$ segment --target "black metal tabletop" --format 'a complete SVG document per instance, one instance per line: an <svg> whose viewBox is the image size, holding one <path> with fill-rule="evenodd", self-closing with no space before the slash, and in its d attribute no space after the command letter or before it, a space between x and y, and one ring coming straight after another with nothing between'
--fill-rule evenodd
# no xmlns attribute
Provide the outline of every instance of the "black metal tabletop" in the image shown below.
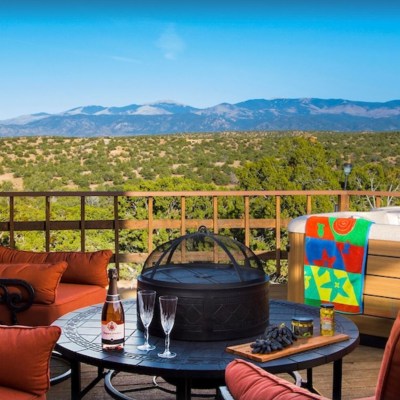
<svg viewBox="0 0 400 400"><path fill-rule="evenodd" d="M71 362L72 370L71 385L72 399L81 399L80 376L80 362L106 369L159 376L173 381L177 387L177 399L190 399L192 380L204 380L210 382L210 387L223 381L225 368L228 363L239 356L226 352L225 347L254 341L256 337L250 337L227 341L193 341L171 340L171 351L178 353L175 359L161 359L156 354L164 350L164 337L150 336L150 342L155 345L156 349L147 353L136 349L136 346L143 343L143 332L137 329L136 301L131 300L123 302L126 316L126 343L123 351L104 351L101 347L101 313L102 305L87 307L67 314L53 323L62 328L62 334L55 349ZM359 332L354 322L337 313L335 317L336 332L347 334L350 339L322 347L262 363L255 363L271 373L291 372L306 369L311 371L313 367L333 362L334 366L333 399L339 399L341 395L342 358L356 347L359 341ZM319 326L319 308L280 300L270 300L270 324L285 322L289 327L293 316L307 316L313 318L316 331Z"/></svg>

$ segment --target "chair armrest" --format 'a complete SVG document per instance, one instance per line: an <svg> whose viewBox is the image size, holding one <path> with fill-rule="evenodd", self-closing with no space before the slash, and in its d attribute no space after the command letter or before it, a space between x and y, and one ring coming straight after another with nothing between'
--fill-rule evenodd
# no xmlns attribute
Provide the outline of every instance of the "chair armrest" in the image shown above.
<svg viewBox="0 0 400 400"><path fill-rule="evenodd" d="M218 395L217 399L222 400L234 400L234 399L230 393L227 387L226 386L222 386L218 388Z"/></svg>
<svg viewBox="0 0 400 400"><path fill-rule="evenodd" d="M0 304L5 304L9 311L11 316L11 320L13 325L18 324L17 313L23 311L27 310L33 304L35 293L33 288L28 282L18 279L0 278Z"/></svg>

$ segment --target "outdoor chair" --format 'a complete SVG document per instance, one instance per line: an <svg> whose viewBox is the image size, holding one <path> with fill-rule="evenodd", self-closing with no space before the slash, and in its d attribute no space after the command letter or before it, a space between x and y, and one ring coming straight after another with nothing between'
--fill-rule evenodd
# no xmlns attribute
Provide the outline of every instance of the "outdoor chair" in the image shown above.
<svg viewBox="0 0 400 400"><path fill-rule="evenodd" d="M61 334L61 329L56 326L28 327L24 326L8 326L0 325L0 399L25 400L44 400L49 389L50 383L49 367L51 355L55 345Z"/></svg>
<svg viewBox="0 0 400 400"><path fill-rule="evenodd" d="M112 253L109 249L92 252L40 252L16 250L8 247L0 246L0 320L2 324L8 325L17 324L29 326L44 326L52 324L55 320L67 313L82 307L104 302L106 295L106 288L108 284L107 269Z"/></svg>
<svg viewBox="0 0 400 400"><path fill-rule="evenodd" d="M225 378L226 386L219 388L220 399L227 400L273 400L277 398L281 400L288 400L325 399L324 397L320 396L272 374L267 372L254 364L240 359L237 359L228 364L225 373ZM374 396L362 399L365 400L398 400L400 391L400 312L399 312L393 326L385 348Z"/></svg>
<svg viewBox="0 0 400 400"><path fill-rule="evenodd" d="M0 324L7 325L42 326L49 326L57 319L65 314L80 308L104 302L106 295L106 288L108 284L107 269L112 253L109 249L92 252L40 252L16 250L5 246L0 246ZM61 382L69 377L69 366L65 365L67 371L51 378L51 385ZM60 364L67 364L58 353L54 351L53 358L58 359Z"/></svg>

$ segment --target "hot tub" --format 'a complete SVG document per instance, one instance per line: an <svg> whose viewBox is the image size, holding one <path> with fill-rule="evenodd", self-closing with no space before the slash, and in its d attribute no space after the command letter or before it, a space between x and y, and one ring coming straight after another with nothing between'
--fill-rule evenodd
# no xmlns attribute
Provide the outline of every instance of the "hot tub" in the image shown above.
<svg viewBox="0 0 400 400"><path fill-rule="evenodd" d="M353 212L349 211L319 214L319 215L350 218L363 218L374 222L370 229L368 244L368 251L364 289L364 315L353 315L349 316L358 326L360 333L375 336L388 337L395 318L400 307L400 207L386 207L372 210L368 212ZM290 251L289 252L288 279L288 300L304 303L304 289L303 270L305 226L308 215L291 220L288 227Z"/></svg>

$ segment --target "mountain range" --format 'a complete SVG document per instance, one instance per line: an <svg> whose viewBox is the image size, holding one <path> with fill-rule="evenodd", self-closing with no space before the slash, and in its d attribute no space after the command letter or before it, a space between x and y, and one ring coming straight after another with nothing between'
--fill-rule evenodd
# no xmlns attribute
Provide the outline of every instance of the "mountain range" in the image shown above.
<svg viewBox="0 0 400 400"><path fill-rule="evenodd" d="M282 98L269 100L263 99L253 99L233 104L223 103L207 108L197 108L168 101L139 105L133 104L122 107L106 107L94 105L78 107L57 114L41 113L23 116L7 120L0 121L0 137L49 135L56 136L80 136L84 137L140 135L182 133L240 131L271 131L288 130L353 132L360 131L400 131L400 99L386 102L366 102L341 99L326 99L310 98L288 99Z"/></svg>

